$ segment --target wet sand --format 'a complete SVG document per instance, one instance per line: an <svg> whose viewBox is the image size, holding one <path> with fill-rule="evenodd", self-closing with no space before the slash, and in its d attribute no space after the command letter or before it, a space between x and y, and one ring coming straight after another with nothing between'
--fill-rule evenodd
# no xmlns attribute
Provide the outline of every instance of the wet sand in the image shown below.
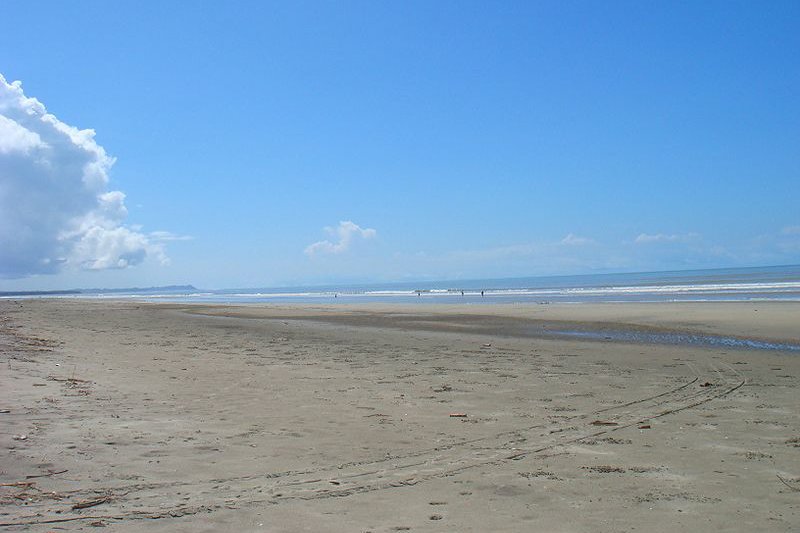
<svg viewBox="0 0 800 533"><path fill-rule="evenodd" d="M440 306L418 305L358 305L211 306L66 300L0 300L0 528L11 531L91 530L104 525L115 531L753 531L795 531L800 529L800 354L791 351L645 343L563 337L562 331L684 332L800 345L800 303L723 303Z"/></svg>

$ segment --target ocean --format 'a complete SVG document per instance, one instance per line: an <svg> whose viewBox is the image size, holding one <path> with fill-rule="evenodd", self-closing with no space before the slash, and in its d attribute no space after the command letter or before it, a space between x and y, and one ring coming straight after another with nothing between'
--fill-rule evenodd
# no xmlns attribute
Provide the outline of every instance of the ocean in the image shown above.
<svg viewBox="0 0 800 533"><path fill-rule="evenodd" d="M105 293L101 291L80 294L86 297L131 298L161 301L191 301L211 303L349 303L357 302L438 303L527 303L640 302L697 301L800 301L800 265L636 273L603 274L447 281L436 281L295 287L175 291L141 291Z"/></svg>

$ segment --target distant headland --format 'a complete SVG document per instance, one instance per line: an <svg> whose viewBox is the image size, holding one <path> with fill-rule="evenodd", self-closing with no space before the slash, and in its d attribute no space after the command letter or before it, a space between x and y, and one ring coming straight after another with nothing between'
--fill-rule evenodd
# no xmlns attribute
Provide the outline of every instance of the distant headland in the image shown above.
<svg viewBox="0 0 800 533"><path fill-rule="evenodd" d="M170 285L169 286L147 287L117 288L98 288L76 289L60 290L38 291L0 291L0 297L29 296L58 296L71 295L94 294L114 294L125 293L144 294L158 292L196 292L197 290L193 285Z"/></svg>

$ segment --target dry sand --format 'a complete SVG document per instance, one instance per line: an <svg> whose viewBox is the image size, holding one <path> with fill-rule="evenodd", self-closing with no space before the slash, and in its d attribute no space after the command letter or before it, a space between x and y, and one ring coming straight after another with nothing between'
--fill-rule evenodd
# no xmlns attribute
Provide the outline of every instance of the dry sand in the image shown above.
<svg viewBox="0 0 800 533"><path fill-rule="evenodd" d="M800 343L800 303L433 306L283 306L221 307L78 300L3 300L0 305L0 529L15 531L91 530L102 525L114 531L755 531L798 531L800 494L800 353L553 338L552 329L619 328L700 332Z"/></svg>

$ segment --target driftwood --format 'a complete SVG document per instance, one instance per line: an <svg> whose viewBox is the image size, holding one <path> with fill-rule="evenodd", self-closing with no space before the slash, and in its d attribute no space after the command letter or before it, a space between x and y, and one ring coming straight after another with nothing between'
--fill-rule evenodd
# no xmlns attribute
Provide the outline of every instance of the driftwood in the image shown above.
<svg viewBox="0 0 800 533"><path fill-rule="evenodd" d="M64 473L68 471L68 469L63 469L65 470L57 471L49 471L49 472L45 474L32 475L28 475L27 474L26 479L32 479L36 478L47 477Z"/></svg>
<svg viewBox="0 0 800 533"><path fill-rule="evenodd" d="M91 380L87 380L76 378L60 378L53 376L48 376L47 380L48 379L52 381L60 382L77 383L91 383Z"/></svg>
<svg viewBox="0 0 800 533"><path fill-rule="evenodd" d="M112 499L109 497L103 497L95 499L79 502L73 505L71 509L75 510L89 508L109 502Z"/></svg>
<svg viewBox="0 0 800 533"><path fill-rule="evenodd" d="M0 483L0 487L29 487L35 485L35 482L30 482L18 481L20 482L6 483Z"/></svg>
<svg viewBox="0 0 800 533"><path fill-rule="evenodd" d="M795 487L793 486L786 480L782 477L780 475L776 474L777 477L781 482L792 490L798 492L800 492L800 488Z"/></svg>
<svg viewBox="0 0 800 533"><path fill-rule="evenodd" d="M610 421L606 421L596 420L592 422L591 421L591 425L598 426L617 426L620 425L616 422Z"/></svg>

